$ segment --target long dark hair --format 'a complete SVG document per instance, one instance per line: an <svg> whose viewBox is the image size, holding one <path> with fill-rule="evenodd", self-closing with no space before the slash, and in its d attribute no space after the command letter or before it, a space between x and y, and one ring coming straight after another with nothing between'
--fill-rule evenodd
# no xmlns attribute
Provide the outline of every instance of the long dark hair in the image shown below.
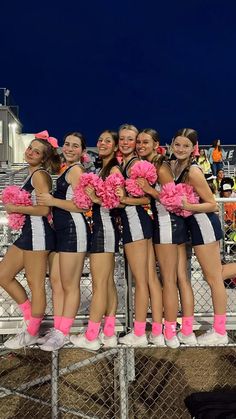
<svg viewBox="0 0 236 419"><path fill-rule="evenodd" d="M119 163L116 157L114 156L108 163L106 166L101 169L100 173L100 177L104 180L110 174L112 167L117 166L119 166ZM104 130L101 134L105 133L109 133L113 140L115 144L115 146L118 146L118 138L119 140L118 134L117 132L110 130Z"/></svg>
<svg viewBox="0 0 236 419"><path fill-rule="evenodd" d="M63 141L65 141L68 136L74 136L80 139L81 140L81 144L82 150L83 152L86 148L86 141L84 135L79 132L70 132L65 135L64 134Z"/></svg>
<svg viewBox="0 0 236 419"><path fill-rule="evenodd" d="M220 142L220 139L216 139L212 142L212 146L216 149L218 146L218 150L221 151L222 149L221 145L216 144L218 143L219 140Z"/></svg>
<svg viewBox="0 0 236 419"><path fill-rule="evenodd" d="M37 141L43 145L44 146L43 151L43 158L42 165L45 170L52 174L55 174L59 172L61 163L60 157L57 151L57 148L53 147L47 140L44 140L39 138L35 138L30 142L32 143L35 141Z"/></svg>

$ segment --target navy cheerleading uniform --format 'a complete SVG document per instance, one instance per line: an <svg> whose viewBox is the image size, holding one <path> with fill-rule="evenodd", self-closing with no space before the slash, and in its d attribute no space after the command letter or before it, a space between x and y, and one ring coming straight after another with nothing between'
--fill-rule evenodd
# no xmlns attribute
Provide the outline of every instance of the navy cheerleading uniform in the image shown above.
<svg viewBox="0 0 236 419"><path fill-rule="evenodd" d="M92 211L92 228L91 249L91 253L113 253L118 252L119 248L118 245L119 241L118 228L116 222L115 215L115 211L107 209L98 204L93 204Z"/></svg>
<svg viewBox="0 0 236 419"><path fill-rule="evenodd" d="M118 225L116 219L117 209L109 209L105 208L98 204L94 203L92 209L92 228L91 249L91 253L115 253L119 251L119 238ZM99 169L98 176L100 175L102 169Z"/></svg>
<svg viewBox="0 0 236 419"><path fill-rule="evenodd" d="M51 251L55 249L55 233L50 225L47 217L42 216L26 215L25 222L23 226L21 234L18 239L14 243L14 245L23 250L36 251L47 250ZM38 171L44 171L50 176L44 169L38 169L26 178L22 188L31 194L32 205L36 205L36 193L33 184L32 179L34 174Z"/></svg>
<svg viewBox="0 0 236 419"><path fill-rule="evenodd" d="M187 230L184 219L182 217L168 211L166 209L157 199L151 198L151 207L153 215L153 244L176 244L178 245L187 242L188 240ZM157 183L155 189L159 192L161 188Z"/></svg>
<svg viewBox="0 0 236 419"><path fill-rule="evenodd" d="M220 220L217 214L213 212L208 213L194 213L188 217L185 218L185 223L191 237L191 241L193 246L208 244L222 239L223 235ZM186 167L175 181L176 184L181 183L186 175L187 168ZM199 167L195 162L192 162L192 166L196 166Z"/></svg>
<svg viewBox="0 0 236 419"><path fill-rule="evenodd" d="M53 207L53 223L56 233L56 252L85 252L89 251L90 243L90 231L89 226L83 213L71 212L57 207ZM73 196L73 190L71 185L67 181L67 175L69 171L74 165L68 167L58 178L56 184L56 189L53 195L56 198L63 200L72 200ZM77 164L81 167L84 167L80 164Z"/></svg>
<svg viewBox="0 0 236 419"><path fill-rule="evenodd" d="M130 243L140 240L148 239L152 239L152 232L153 228L152 224L152 220L148 213L142 205L126 205L125 207L120 209L120 214L123 230L123 245ZM132 157L128 162L122 169L122 173L125 179L129 178L128 174L128 170L134 161L138 161L137 157Z"/></svg>

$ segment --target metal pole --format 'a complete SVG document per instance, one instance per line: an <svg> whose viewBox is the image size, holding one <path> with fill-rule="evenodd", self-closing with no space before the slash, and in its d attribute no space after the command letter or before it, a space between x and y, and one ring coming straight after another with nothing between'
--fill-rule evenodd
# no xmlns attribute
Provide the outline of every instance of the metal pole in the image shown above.
<svg viewBox="0 0 236 419"><path fill-rule="evenodd" d="M128 394L127 375L127 371L126 367L127 361L126 353L127 349L122 347L119 351L119 375L120 395L120 419L127 419L129 418L128 405Z"/></svg>
<svg viewBox="0 0 236 419"><path fill-rule="evenodd" d="M58 387L59 367L59 355L58 351L53 351L52 354L52 360L51 379L51 414L52 419L56 419L59 417L58 414L59 410L58 395Z"/></svg>

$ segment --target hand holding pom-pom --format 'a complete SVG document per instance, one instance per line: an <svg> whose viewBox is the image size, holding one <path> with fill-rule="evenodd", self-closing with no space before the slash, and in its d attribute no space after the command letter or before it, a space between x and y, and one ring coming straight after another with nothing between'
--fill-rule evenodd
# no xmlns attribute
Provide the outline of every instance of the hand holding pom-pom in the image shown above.
<svg viewBox="0 0 236 419"><path fill-rule="evenodd" d="M130 178L126 180L125 185L127 192L131 195L135 197L140 197L145 195L145 194L144 190L140 187L137 181L137 179L141 178L146 179L149 184L151 185L155 183L157 179L157 176L156 169L152 163L142 160L133 165L131 168L130 173Z"/></svg>
<svg viewBox="0 0 236 419"><path fill-rule="evenodd" d="M103 191L103 180L97 175L93 173L83 173L80 178L80 182L79 183L76 187L74 191L73 201L74 201L78 208L82 208L86 209L91 207L92 205L92 200L90 195L89 197L86 192L86 188L89 187L94 188L95 192L97 196L100 196Z"/></svg>
<svg viewBox="0 0 236 419"><path fill-rule="evenodd" d="M116 192L117 188L124 187L125 180L124 179L121 173L117 172L111 174L105 179L103 192L101 193L102 205L104 207L109 209L116 208L120 204L120 200L119 197Z"/></svg>
<svg viewBox="0 0 236 419"><path fill-rule="evenodd" d="M199 202L199 198L194 191L191 185L186 184L182 183L175 185L174 181L169 183L164 184L160 193L160 201L165 207L169 212L173 212L180 216L187 217L192 215L192 211L187 210L185 207L188 203L190 204L194 204Z"/></svg>
<svg viewBox="0 0 236 419"><path fill-rule="evenodd" d="M25 220L25 216L24 214L20 214L16 212L12 212L12 210L11 205L18 206L28 206L32 205L31 197L29 193L23 189L22 189L17 186L13 185L14 186L9 186L5 188L2 192L2 202L6 205L6 209L8 213L8 219L9 227L14 230L19 230L23 227Z"/></svg>

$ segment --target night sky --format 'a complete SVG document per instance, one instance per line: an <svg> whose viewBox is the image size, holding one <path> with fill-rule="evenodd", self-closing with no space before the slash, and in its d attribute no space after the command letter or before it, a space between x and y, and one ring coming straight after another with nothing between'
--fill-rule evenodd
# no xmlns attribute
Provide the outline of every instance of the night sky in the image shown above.
<svg viewBox="0 0 236 419"><path fill-rule="evenodd" d="M159 131L163 144L168 143L177 129L188 126L199 130L200 144L209 144L216 138L221 138L223 144L235 144L236 56L236 0L196 0L150 1L108 0L78 1L54 2L2 2L1 7L1 66L0 73L1 87L9 88L20 111L20 119L23 124L23 132L32 133L46 129L61 142L65 133L76 130L83 132L90 146L96 145L97 136L105 129L117 129L120 124L128 122L141 128L152 127Z"/></svg>

